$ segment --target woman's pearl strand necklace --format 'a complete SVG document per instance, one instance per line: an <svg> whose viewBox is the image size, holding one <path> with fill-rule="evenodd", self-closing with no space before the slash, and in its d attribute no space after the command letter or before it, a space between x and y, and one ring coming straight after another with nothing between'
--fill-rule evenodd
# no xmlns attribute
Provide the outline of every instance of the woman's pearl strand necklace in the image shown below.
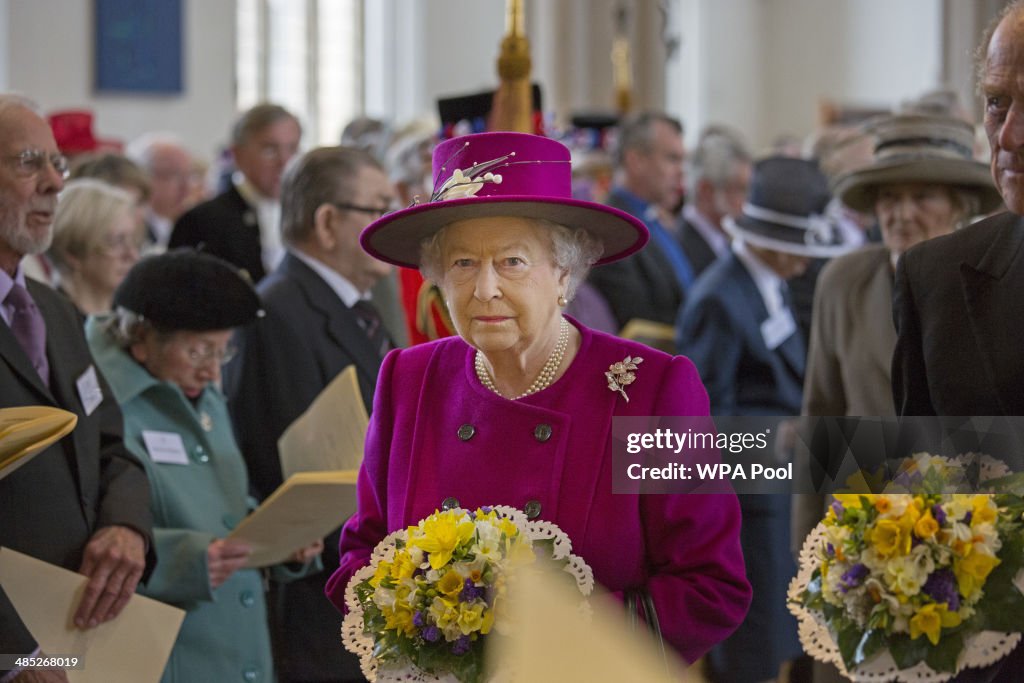
<svg viewBox="0 0 1024 683"><path fill-rule="evenodd" d="M559 335L552 353L542 368L538 376L526 391L510 400L517 400L538 392L550 386L554 380L564 357L569 342L569 323L562 317ZM484 362L483 354L478 350L475 357L475 370L478 378L483 386L499 396L503 396L496 387L493 379Z"/></svg>

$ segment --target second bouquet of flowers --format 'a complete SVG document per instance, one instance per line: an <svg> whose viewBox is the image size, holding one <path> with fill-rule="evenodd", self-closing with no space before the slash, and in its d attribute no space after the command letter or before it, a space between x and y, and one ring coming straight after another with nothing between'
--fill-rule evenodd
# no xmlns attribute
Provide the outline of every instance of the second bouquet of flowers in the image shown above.
<svg viewBox="0 0 1024 683"><path fill-rule="evenodd" d="M794 613L801 619L801 638L814 655L811 640L832 640L844 667L855 679L886 680L945 680L966 666L982 666L997 660L1015 646L1024 627L1024 597L1016 583L1024 558L1024 501L1014 494L906 494L838 494L825 519L806 541L801 559L801 572L789 590Z"/></svg>
<svg viewBox="0 0 1024 683"><path fill-rule="evenodd" d="M515 628L507 616L508 592L514 585L517 571L553 564L553 569L566 571L584 597L594 589L591 567L570 552L572 546L564 533L550 522L528 520L521 511L508 507L486 507L471 511L458 508L432 514L418 524L388 535L374 550L369 565L356 572L346 590L347 615L343 627L344 646L360 656L363 671L369 680L435 681L448 680L471 683L485 680L483 649L485 638L511 633Z"/></svg>

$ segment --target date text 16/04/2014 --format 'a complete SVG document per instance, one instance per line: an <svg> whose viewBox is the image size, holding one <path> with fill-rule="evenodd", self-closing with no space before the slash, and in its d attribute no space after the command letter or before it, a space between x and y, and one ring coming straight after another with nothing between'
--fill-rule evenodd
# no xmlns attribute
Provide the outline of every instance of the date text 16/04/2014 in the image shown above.
<svg viewBox="0 0 1024 683"><path fill-rule="evenodd" d="M793 480L793 467L791 462L777 468L754 463L748 465L723 463L696 463L692 465L685 465L678 463L672 463L659 467L647 467L634 463L627 467L627 476L633 480L752 480L756 479L775 480Z"/></svg>

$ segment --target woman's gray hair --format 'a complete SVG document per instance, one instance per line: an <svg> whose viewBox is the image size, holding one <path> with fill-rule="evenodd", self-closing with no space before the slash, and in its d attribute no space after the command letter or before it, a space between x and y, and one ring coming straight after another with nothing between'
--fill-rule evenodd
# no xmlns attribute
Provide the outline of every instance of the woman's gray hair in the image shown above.
<svg viewBox="0 0 1024 683"><path fill-rule="evenodd" d="M135 343L141 340L143 332L152 328L151 324L141 315L118 305L104 324L104 330L119 348L126 351Z"/></svg>
<svg viewBox="0 0 1024 683"><path fill-rule="evenodd" d="M603 255L603 245L586 230L582 228L572 229L542 218L523 218L550 235L553 259L557 268L567 271L569 276L565 296L570 302L574 297L578 287L586 277L590 268ZM447 226L430 237L424 239L420 246L420 271L426 279L440 285L444 278L444 270L442 262L442 242Z"/></svg>

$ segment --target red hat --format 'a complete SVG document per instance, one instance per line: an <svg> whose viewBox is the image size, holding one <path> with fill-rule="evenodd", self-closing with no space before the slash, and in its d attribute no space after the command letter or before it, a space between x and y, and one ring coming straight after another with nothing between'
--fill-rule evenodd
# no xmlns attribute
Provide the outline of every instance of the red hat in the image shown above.
<svg viewBox="0 0 1024 683"><path fill-rule="evenodd" d="M124 143L113 139L100 139L95 136L92 129L93 123L93 112L86 110L66 110L52 113L47 118L59 149L66 154L75 154L100 150L121 151Z"/></svg>

